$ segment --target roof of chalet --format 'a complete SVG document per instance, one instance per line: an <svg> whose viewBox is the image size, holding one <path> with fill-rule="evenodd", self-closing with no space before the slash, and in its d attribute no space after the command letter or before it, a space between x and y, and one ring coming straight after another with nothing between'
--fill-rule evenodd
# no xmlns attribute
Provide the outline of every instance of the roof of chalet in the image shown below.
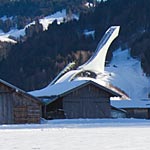
<svg viewBox="0 0 150 150"><path fill-rule="evenodd" d="M50 85L49 85L45 88L43 89L30 92L29 93L34 96L39 97L49 97L64 96L66 94L71 92L71 91L84 86L90 84L92 84L106 91L107 92L108 92L114 96L121 97L123 93L119 92L119 90L114 88L113 86L109 87L105 85L103 84L105 83L99 82L95 79L90 78L90 80L86 78L82 78L82 80L76 80L69 82L61 82L56 84Z"/></svg>
<svg viewBox="0 0 150 150"><path fill-rule="evenodd" d="M111 105L115 107L124 109L127 108L150 108L150 99L143 99L139 100L111 100Z"/></svg>
<svg viewBox="0 0 150 150"><path fill-rule="evenodd" d="M0 78L0 83L12 89L13 92L19 93L30 97L35 100L39 103L41 103L41 100L39 98L35 97L32 95L17 87L1 79Z"/></svg>

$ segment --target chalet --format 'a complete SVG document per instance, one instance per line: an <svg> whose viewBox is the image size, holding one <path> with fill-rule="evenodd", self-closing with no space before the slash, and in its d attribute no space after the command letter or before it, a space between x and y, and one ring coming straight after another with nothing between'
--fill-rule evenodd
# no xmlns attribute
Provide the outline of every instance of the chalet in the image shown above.
<svg viewBox="0 0 150 150"><path fill-rule="evenodd" d="M111 100L111 105L120 109L121 109L125 110L128 118L137 118L146 119L150 119L150 99L143 99L141 100Z"/></svg>
<svg viewBox="0 0 150 150"><path fill-rule="evenodd" d="M111 89L100 84L95 80L77 80L79 81L74 81L66 83L63 82L58 84L51 85L41 90L34 91L29 94L31 94L41 99L45 105L43 107L43 117L47 119L60 119L65 118L69 119L76 118L112 118L112 109L114 112L114 107L112 108L110 104L110 97L117 96L121 96L118 92ZM118 109L116 109L116 110L121 113L125 113L124 112Z"/></svg>
<svg viewBox="0 0 150 150"><path fill-rule="evenodd" d="M42 104L38 98L36 98L22 90L16 87L11 84L0 79L0 124L11 124L30 123L40 123L41 111Z"/></svg>

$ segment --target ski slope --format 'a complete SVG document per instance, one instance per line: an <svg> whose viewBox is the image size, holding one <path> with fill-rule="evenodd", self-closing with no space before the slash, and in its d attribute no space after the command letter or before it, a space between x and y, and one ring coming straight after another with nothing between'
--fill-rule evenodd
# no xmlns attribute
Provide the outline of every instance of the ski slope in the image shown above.
<svg viewBox="0 0 150 150"><path fill-rule="evenodd" d="M147 120L122 119L96 119L91 120L85 119L79 119L77 120L59 120L49 121L48 123L39 125L6 125L0 126L0 149L3 150L49 150L47 149L56 150L101 150L99 149L106 150L149 150L150 126L150 122Z"/></svg>
<svg viewBox="0 0 150 150"><path fill-rule="evenodd" d="M147 99L150 92L150 78L146 77L146 76L143 72L140 61L136 59L134 59L130 56L130 52L129 49L127 49L123 51L120 49L119 49L113 53L113 57L111 62L109 66L105 68L107 74L109 74L108 79L109 82L125 91L132 100L143 99Z"/></svg>

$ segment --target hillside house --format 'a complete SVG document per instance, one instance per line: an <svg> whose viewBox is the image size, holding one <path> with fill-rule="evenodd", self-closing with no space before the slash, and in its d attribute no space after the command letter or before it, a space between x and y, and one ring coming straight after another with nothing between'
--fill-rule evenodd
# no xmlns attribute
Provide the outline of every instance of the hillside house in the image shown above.
<svg viewBox="0 0 150 150"><path fill-rule="evenodd" d="M0 124L11 124L30 123L40 123L41 112L42 104L38 98L36 98L22 90L16 87L11 84L0 79Z"/></svg>

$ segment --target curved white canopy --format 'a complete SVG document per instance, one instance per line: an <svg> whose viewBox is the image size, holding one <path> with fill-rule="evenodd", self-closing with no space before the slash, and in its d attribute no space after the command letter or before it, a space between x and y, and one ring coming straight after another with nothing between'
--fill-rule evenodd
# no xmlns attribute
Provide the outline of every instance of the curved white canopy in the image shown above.
<svg viewBox="0 0 150 150"><path fill-rule="evenodd" d="M103 37L99 43L95 52L89 60L84 64L78 67L78 69L86 70L90 70L91 71L100 73L101 72L103 73L104 72L105 62L107 52L109 47L113 40L117 37L119 32L120 26L113 26L109 28L105 33Z"/></svg>

